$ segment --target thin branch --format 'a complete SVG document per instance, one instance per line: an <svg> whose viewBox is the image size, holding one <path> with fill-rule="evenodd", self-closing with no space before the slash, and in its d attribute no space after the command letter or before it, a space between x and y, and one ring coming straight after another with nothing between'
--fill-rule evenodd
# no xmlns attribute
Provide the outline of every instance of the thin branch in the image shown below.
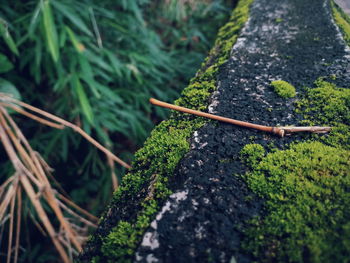
<svg viewBox="0 0 350 263"><path fill-rule="evenodd" d="M242 121L220 116L199 111L190 109L183 107L167 103L151 98L150 103L154 105L182 112L192 114L198 116L216 120L232 124L243 127L250 128L258 130L272 133L283 137L292 133L297 132L303 132L324 133L331 131L331 127L321 127L317 126L311 127L275 127L260 125Z"/></svg>

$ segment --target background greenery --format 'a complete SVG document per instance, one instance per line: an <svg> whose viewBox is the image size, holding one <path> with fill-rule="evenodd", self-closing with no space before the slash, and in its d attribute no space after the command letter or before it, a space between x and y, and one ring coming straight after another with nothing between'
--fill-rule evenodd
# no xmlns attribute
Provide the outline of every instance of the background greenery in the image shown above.
<svg viewBox="0 0 350 263"><path fill-rule="evenodd" d="M79 1L57 0L5 1L0 0L0 92L9 92L26 102L55 114L77 124L124 160L131 163L134 151L140 147L154 125L166 116L166 110L151 108L147 100L151 97L172 102L197 70L216 36L216 31L228 16L235 1L213 0L119 0L115 1L107 0L98 1L86 0ZM110 170L104 155L71 130L55 130L20 116L14 116L34 148L42 154L55 171L54 175L75 202L97 215L108 201L112 192ZM22 262L46 262L56 257L35 238L36 230L30 224L24 232L22 258ZM3 151L0 147L0 180L4 181L12 172ZM115 167L120 180L124 172L120 167ZM30 208L24 215L28 216Z"/></svg>

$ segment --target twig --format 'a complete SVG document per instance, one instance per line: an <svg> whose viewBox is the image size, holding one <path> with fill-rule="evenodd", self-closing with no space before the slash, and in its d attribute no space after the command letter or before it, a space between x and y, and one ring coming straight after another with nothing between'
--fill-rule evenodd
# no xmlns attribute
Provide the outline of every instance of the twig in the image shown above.
<svg viewBox="0 0 350 263"><path fill-rule="evenodd" d="M232 124L243 127L250 128L258 130L272 133L283 137L292 133L298 132L302 132L325 133L330 131L332 127L321 127L317 126L309 127L275 127L260 125L233 119L216 115L198 111L175 105L167 103L151 98L149 102L154 105L178 111L195 115L224 122Z"/></svg>

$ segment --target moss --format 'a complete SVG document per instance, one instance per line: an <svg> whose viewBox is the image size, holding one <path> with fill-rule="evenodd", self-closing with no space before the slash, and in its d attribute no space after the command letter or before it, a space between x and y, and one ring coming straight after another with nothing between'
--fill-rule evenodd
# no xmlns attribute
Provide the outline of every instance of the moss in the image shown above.
<svg viewBox="0 0 350 263"><path fill-rule="evenodd" d="M265 150L262 145L256 144L248 144L244 146L240 153L240 156L243 161L251 166L253 166L262 160L265 154Z"/></svg>
<svg viewBox="0 0 350 263"><path fill-rule="evenodd" d="M272 81L271 84L274 88L275 91L280 97L285 98L291 98L296 96L296 91L294 86L287 82L282 80L278 80L276 81Z"/></svg>
<svg viewBox="0 0 350 263"><path fill-rule="evenodd" d="M276 18L275 21L276 23L280 23L284 21L282 18Z"/></svg>
<svg viewBox="0 0 350 263"><path fill-rule="evenodd" d="M247 181L251 189L267 200L267 207L268 215L263 218L257 218L251 223L252 227L247 233L250 237L245 246L263 261L294 262L344 262L345 256L350 251L350 247L345 245L350 241L348 236L343 235L343 228L347 228L350 217L348 206L350 202L350 194L348 190L350 186L349 168L350 162L350 151L345 150L325 145L319 142L304 142L292 146L287 150L270 154L254 168L253 172L247 174Z"/></svg>
<svg viewBox="0 0 350 263"><path fill-rule="evenodd" d="M320 78L315 82L316 88L310 90L307 94L305 98L297 102L297 111L304 114L305 122L311 125L317 124L318 125L335 125L338 123L345 123L349 124L350 116L350 90L343 88L337 88L336 85L329 82L324 81L323 78ZM323 112L323 114L319 114L319 112Z"/></svg>
<svg viewBox="0 0 350 263"><path fill-rule="evenodd" d="M331 4L333 15L333 17L336 23L340 28L341 32L342 31L344 38L348 45L350 45L350 17L342 11L342 9L338 6L332 1L331 0Z"/></svg>
<svg viewBox="0 0 350 263"><path fill-rule="evenodd" d="M278 150L268 154L259 161L261 154L257 153L263 148L256 145L247 145L242 151L242 157L250 163L252 169L245 176L248 186L256 193L266 200L266 215L257 217L250 222L250 227L246 232L244 248L252 253L261 262L347 262L350 251L350 236L343 233L349 233L350 212L348 208L350 201L350 134L349 130L350 120L350 90L338 88L333 84L325 81L321 78L315 82L315 88L309 89L305 97L297 103L298 112L304 114L306 124L329 125L334 127L329 135L323 136L315 136L314 140L293 144L286 150Z"/></svg>
<svg viewBox="0 0 350 263"><path fill-rule="evenodd" d="M136 196L142 196L143 191L148 193L137 201L140 208L134 217L129 217L128 221L122 220L105 236L94 235L95 245L101 244L100 252L92 260L96 262L131 262L136 248L141 241L142 235L155 216L161 205L171 193L167 181L173 176L175 168L183 157L189 150L189 139L195 131L206 123L205 119L173 112L172 117L156 127L142 149L136 153L133 170L124 177L120 188L115 192L111 207L126 206L129 200L134 200ZM211 93L216 89L216 77L219 67L227 61L232 47L236 41L240 30L248 18L249 12L249 7L253 0L241 0L233 12L229 22L220 29L216 42L208 57L195 77L190 81L190 85L184 89L182 95L174 104L198 110L206 110ZM104 215L103 221L108 220L108 216ZM95 246L96 251L100 249Z"/></svg>

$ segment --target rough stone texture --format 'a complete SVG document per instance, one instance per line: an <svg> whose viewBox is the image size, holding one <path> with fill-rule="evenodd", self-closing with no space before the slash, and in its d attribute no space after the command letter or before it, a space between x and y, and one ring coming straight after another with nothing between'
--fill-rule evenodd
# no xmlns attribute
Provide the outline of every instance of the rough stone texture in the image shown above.
<svg viewBox="0 0 350 263"><path fill-rule="evenodd" d="M288 125L297 124L300 119L293 111L293 99L286 100L277 96L270 85L271 81L281 79L289 82L295 86L299 95L303 94L305 86L310 86L319 77L335 74L337 78L336 82L339 87L350 84L350 53L332 19L328 0L311 0L256 0L251 9L251 16L233 50L231 58L222 68L218 80L219 85L218 90L212 97L212 103L208 111L224 116L265 125ZM238 159L238 153L245 144L255 142L267 147L272 142L281 148L292 141L307 138L305 134L281 139L262 133L225 124L211 122L195 133L192 139L192 149L182 161L177 172L184 182L178 182L173 195L171 195L145 234L136 254L135 261L144 262L233 262L251 262L251 257L243 252L240 245L246 220L262 212L263 202L252 194L238 175L244 173L245 168Z"/></svg>

